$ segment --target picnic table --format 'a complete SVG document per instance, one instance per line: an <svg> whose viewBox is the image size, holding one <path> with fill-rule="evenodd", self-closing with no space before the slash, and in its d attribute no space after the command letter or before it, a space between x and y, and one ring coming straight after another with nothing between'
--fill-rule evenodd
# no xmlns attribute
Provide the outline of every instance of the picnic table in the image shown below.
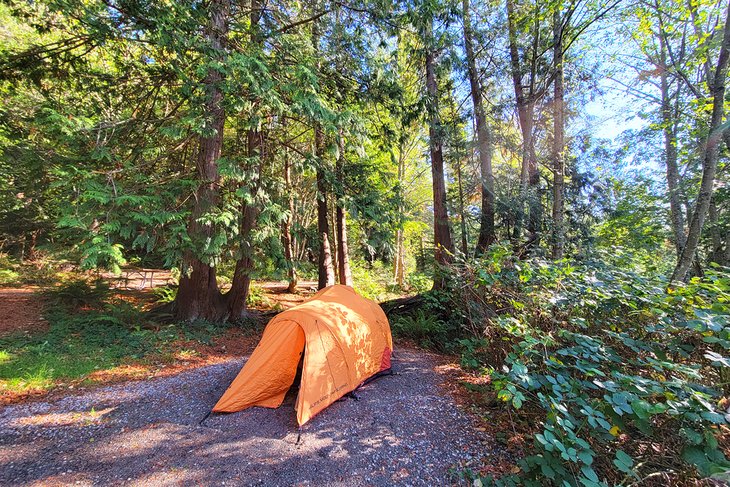
<svg viewBox="0 0 730 487"><path fill-rule="evenodd" d="M124 287L129 287L130 281L134 281L141 278L141 282L137 287L138 289L142 289L149 285L149 287L154 287L154 278L155 274L161 274L169 272L162 269L154 269L134 267L125 267L121 269L122 271L122 276L118 279L124 282Z"/></svg>

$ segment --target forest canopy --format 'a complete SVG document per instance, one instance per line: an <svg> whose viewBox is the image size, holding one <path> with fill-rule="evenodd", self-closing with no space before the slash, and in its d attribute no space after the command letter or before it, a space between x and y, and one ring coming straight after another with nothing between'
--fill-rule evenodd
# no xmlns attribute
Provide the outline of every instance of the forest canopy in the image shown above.
<svg viewBox="0 0 730 487"><path fill-rule="evenodd" d="M725 181L724 79L727 71L724 5L708 2L688 5L581 1L565 3L377 2L363 5L212 2L59 2L5 2L2 6L2 206L0 224L4 250L23 259L46 247L66 248L83 267L117 270L131 262L179 269L181 277L179 318L235 319L244 312L249 275L316 276L320 285L350 281L350 265L393 267L392 282L406 288L409 274L428 275L457 255L478 256L494 243L510 246L517 255L583 258L607 248L622 262L682 281L714 264L727 266L730 252Z"/></svg>
<svg viewBox="0 0 730 487"><path fill-rule="evenodd" d="M248 317L253 279L284 280L293 292L300 281L316 281L317 289L341 282L377 299L416 293L417 297L390 303L395 333L436 348L461 354L464 366L490 375L497 397L511 408L542 412L533 455L525 458L520 478L580 485L642 481L660 471L673 471L671 481L726 473L730 465L723 455L728 387L730 227L730 133L726 110L730 35L729 4L707 0L674 1L564 0L285 1L5 0L0 7L0 251L15 263L52 257L93 272L149 267L172 270L177 282L166 309L176 322L241 322ZM647 460L651 447L661 459Z"/></svg>

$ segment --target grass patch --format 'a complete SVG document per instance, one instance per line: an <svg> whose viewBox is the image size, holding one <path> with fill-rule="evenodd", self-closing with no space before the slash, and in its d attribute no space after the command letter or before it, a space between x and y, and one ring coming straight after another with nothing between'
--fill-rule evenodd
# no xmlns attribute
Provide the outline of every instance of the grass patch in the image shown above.
<svg viewBox="0 0 730 487"><path fill-rule="evenodd" d="M177 354L176 344L182 341L208 345L230 326L200 322L182 324L160 325L149 321L139 309L124 301L95 294L92 308L89 302L80 303L74 298L63 304L66 299L59 299L46 314L50 327L46 332L30 336L21 334L0 338L0 392L19 393L50 389L59 384L82 380L95 372L108 370L123 365L153 362L164 355L173 356L179 361L194 357L196 352L187 346ZM67 287L58 293L67 299Z"/></svg>
<svg viewBox="0 0 730 487"><path fill-rule="evenodd" d="M11 286L18 285L20 281L20 277L19 273L11 269L0 269L0 286Z"/></svg>
<svg viewBox="0 0 730 487"><path fill-rule="evenodd" d="M66 261L45 256L42 252L38 252L38 257L32 261L21 262L5 253L0 252L0 286L5 287L18 287L30 285L43 286L47 286L52 285L70 275L74 274L67 269L73 267Z"/></svg>

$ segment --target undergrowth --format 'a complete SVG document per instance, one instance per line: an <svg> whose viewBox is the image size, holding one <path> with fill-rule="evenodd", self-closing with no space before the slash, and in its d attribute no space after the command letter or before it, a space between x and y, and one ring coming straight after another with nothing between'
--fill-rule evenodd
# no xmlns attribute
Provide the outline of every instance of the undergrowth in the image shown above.
<svg viewBox="0 0 730 487"><path fill-rule="evenodd" d="M415 293L424 292L432 286L432 280L430 276L415 272L408 275L403 290L394 284L392 277L392 270L380 261L377 261L372 264L354 262L351 267L353 280L355 289L360 295L378 302L381 302L401 297L405 291Z"/></svg>
<svg viewBox="0 0 730 487"><path fill-rule="evenodd" d="M416 314L393 322L394 332L436 342L436 347L460 350L463 365L491 376L492 394L514 418L527 417L538 419L512 424L515 430L532 436L533 441L526 456L519 461L520 472L498 478L473 478L475 483L485 485L533 485L598 486L639 484L690 485L697 478L711 478L719 482L730 480L730 463L723 453L723 444L727 444L730 396L730 304L730 275L717 268L683 286L670 287L663 278L642 276L598 261L558 262L516 260L508 251L495 247L490 255L476 262L460 261L448 269L451 279L448 288L429 294L425 305Z"/></svg>
<svg viewBox="0 0 730 487"><path fill-rule="evenodd" d="M72 267L66 262L60 259L53 259L39 251L36 254L36 258L32 261L21 262L5 253L0 252L0 287L17 287L29 285L37 285L42 286L49 285L55 282L60 278L66 275Z"/></svg>

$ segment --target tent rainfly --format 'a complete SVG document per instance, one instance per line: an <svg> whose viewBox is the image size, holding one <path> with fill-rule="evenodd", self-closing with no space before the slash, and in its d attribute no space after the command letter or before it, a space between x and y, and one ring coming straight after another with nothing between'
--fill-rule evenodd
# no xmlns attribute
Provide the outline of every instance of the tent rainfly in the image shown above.
<svg viewBox="0 0 730 487"><path fill-rule="evenodd" d="M277 315L268 324L258 345L241 371L214 407L212 412L237 412L253 406L276 408L281 405L288 390L294 381L301 358L304 353L300 387L295 406L298 422L300 426L338 399L355 389L370 377L391 367L392 337L387 317L377 303L360 296L350 286L334 285L321 290L310 299Z"/></svg>

